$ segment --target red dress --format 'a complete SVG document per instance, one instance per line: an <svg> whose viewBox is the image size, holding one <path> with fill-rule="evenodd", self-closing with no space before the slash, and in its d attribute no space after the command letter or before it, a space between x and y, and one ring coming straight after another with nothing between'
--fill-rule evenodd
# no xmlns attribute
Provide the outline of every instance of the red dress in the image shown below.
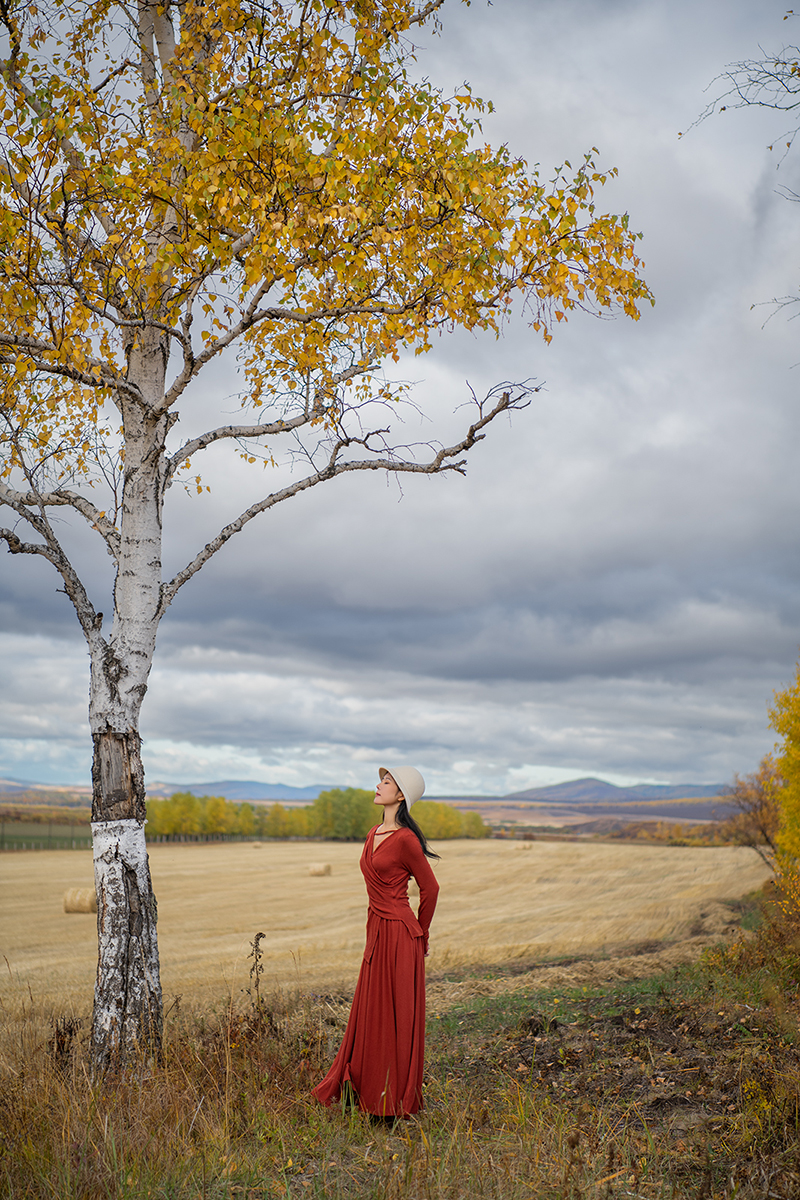
<svg viewBox="0 0 800 1200"><path fill-rule="evenodd" d="M428 933L440 887L414 833L403 826L374 845L375 826L368 834L360 861L369 897L366 946L344 1040L329 1072L312 1093L325 1106L340 1098L344 1084L351 1083L362 1111L381 1116L409 1116L422 1109L425 1021L425 981L424 958L428 945ZM419 919L415 918L408 901L407 886L412 874L420 888Z"/></svg>

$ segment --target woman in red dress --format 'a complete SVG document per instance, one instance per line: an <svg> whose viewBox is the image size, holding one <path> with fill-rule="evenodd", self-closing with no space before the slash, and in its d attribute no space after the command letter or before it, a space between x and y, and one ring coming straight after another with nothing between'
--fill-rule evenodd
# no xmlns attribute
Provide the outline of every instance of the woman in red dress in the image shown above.
<svg viewBox="0 0 800 1200"><path fill-rule="evenodd" d="M327 1106L351 1089L362 1111L383 1118L408 1117L422 1109L425 1023L425 980L424 959L428 951L428 936L439 888L427 859L436 858L407 810L423 795L425 785L421 775L414 767L380 768L375 803L383 807L383 822L368 833L360 861L369 897L366 946L345 1035L331 1069L312 1094ZM421 891L418 917L414 916L408 901L408 881L413 875Z"/></svg>

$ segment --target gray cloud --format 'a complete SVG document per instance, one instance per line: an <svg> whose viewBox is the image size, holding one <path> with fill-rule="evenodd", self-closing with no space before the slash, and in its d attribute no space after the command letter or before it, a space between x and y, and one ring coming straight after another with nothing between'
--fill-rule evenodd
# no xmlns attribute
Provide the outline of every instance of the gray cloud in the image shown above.
<svg viewBox="0 0 800 1200"><path fill-rule="evenodd" d="M752 765L771 743L765 709L773 688L789 679L800 638L798 421L796 327L751 305L792 289L800 235L796 212L776 191L797 182L800 158L779 168L764 146L777 131L773 113L726 113L679 137L706 103L702 90L726 62L781 43L783 6L772 3L609 3L598 0L496 1L492 8L451 6L442 36L421 48L418 69L452 88L466 78L498 107L485 121L486 135L549 167L598 144L602 162L621 169L597 202L627 210L639 230L657 306L635 324L576 315L546 350L518 317L499 342L460 334L439 339L427 359L401 362L397 374L419 381L415 396L427 419L407 413L404 439L449 438L461 427L467 379L481 392L503 378L547 381L528 411L496 429L472 455L468 477L403 482L349 478L302 496L248 528L178 598L164 623L144 716L150 777L209 779L209 772L295 782L364 780L377 756L390 750L424 762L441 787L496 791L537 781L537 768L715 782ZM32 776L85 771L85 656L69 606L43 564L4 560L0 609L8 681L0 709L6 734L0 765ZM172 572L271 481L218 446L201 468L212 494L192 498L174 487L168 498L166 560ZM175 436L199 431L236 384L228 363L198 391ZM109 570L78 528L68 535L93 588L107 595Z"/></svg>

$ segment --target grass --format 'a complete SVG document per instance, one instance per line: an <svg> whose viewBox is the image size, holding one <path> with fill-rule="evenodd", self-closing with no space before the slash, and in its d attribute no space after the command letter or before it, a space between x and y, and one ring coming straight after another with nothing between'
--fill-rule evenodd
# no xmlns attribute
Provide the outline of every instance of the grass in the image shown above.
<svg viewBox="0 0 800 1200"><path fill-rule="evenodd" d="M184 1013L174 1004L168 1017L163 1059L93 1082L86 1058L86 1029L29 999L24 1021L7 1025L0 1041L0 1194L10 1200L57 1197L61 1200L202 1200L322 1197L338 1200L523 1200L609 1200L613 1197L707 1200L788 1200L800 1192L799 1121L798 957L793 938L767 922L758 936L709 953L699 963L648 979L472 997L430 1018L424 1113L392 1129L336 1107L322 1110L308 1094L331 1060L346 1021L349 996L341 992L260 994L259 960L251 960L250 993L202 1013Z"/></svg>

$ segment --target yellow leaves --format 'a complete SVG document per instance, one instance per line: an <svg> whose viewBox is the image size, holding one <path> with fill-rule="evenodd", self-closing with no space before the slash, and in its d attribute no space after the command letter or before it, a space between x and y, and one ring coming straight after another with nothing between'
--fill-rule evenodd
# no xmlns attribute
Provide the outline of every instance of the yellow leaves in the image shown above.
<svg viewBox="0 0 800 1200"><path fill-rule="evenodd" d="M565 163L547 185L506 150L481 145L468 115L483 108L465 84L448 101L429 84L411 84L403 73L404 46L399 37L414 10L410 0L347 0L307 6L301 33L293 5L253 11L232 0L196 9L177 51L173 82L149 108L135 72L99 106L87 64L106 17L87 18L61 73L44 72L47 119L35 120L13 95L6 98L7 119L17 124L8 164L19 190L31 179L47 179L46 203L66 214L44 231L6 181L0 182L0 296L9 325L52 342L41 364L90 373L95 357L120 372L125 364L124 336L104 313L118 295L131 313L178 328L190 315L192 350L214 351L214 336L236 332L255 408L280 395L302 397L311 377L332 394L337 374L353 361L429 349L432 331L446 324L496 330L514 300L524 294L536 330L547 342L577 302L603 309L616 305L633 318L648 294L625 218L593 214L593 193L612 172L598 172L590 154L575 171ZM35 378L33 363L20 351L7 371L20 382ZM287 313L251 319L249 305L264 286L262 304ZM366 57L362 75L353 77L353 45ZM65 133L80 150L80 162L65 159ZM62 229L74 248L69 264L62 262ZM45 402L31 419L50 430ZM77 438L70 445L77 456L86 452Z"/></svg>

